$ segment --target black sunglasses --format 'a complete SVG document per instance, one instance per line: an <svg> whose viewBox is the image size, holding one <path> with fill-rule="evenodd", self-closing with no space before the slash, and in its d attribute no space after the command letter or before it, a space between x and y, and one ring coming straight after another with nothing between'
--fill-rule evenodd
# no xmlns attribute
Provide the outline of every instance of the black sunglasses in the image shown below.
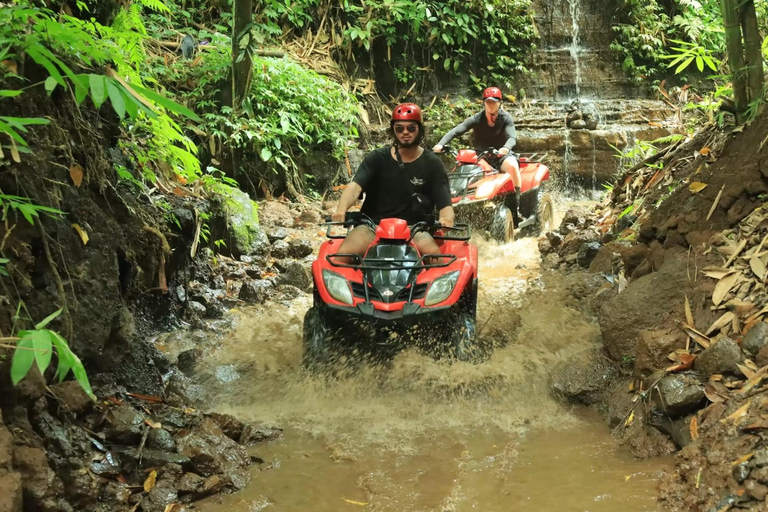
<svg viewBox="0 0 768 512"><path fill-rule="evenodd" d="M414 125L396 125L395 124L394 129L396 133L402 133L406 130L410 133L414 133L418 130L418 125L413 124Z"/></svg>

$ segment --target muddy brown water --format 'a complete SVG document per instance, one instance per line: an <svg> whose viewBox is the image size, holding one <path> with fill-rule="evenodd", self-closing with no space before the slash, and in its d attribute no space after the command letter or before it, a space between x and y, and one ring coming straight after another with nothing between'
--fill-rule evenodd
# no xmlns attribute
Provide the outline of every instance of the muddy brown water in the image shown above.
<svg viewBox="0 0 768 512"><path fill-rule="evenodd" d="M364 368L345 378L329 382L306 375L301 368L301 332L303 315L312 300L307 297L265 308L236 311L237 327L205 363L209 368L233 364L241 378L218 389L215 408L249 421L286 428L282 439L253 447L252 453L265 462L254 465L252 485L239 494L214 497L197 505L204 512L307 511L496 511L523 510L535 512L664 512L656 503L656 483L663 471L671 469L670 459L638 461L612 439L608 428L594 413L564 406L551 399L547 384L548 372L557 362L598 342L599 330L593 320L563 305L563 293L553 276L541 277L535 239L526 238L503 246L478 240L481 264L478 321L483 337L492 338L497 347L487 361L477 364L439 362L411 350L397 355L390 368Z"/></svg>

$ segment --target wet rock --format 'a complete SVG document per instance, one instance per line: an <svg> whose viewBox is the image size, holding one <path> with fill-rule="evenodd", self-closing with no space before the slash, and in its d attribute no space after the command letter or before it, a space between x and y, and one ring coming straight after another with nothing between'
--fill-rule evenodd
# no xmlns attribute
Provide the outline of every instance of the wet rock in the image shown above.
<svg viewBox="0 0 768 512"><path fill-rule="evenodd" d="M162 428L157 429L150 429L148 434L146 443L148 447L163 451L173 451L175 448L175 443L170 432Z"/></svg>
<svg viewBox="0 0 768 512"><path fill-rule="evenodd" d="M551 253L554 249L551 243L548 238L542 237L538 242L538 248L540 253L542 257L547 255Z"/></svg>
<svg viewBox="0 0 768 512"><path fill-rule="evenodd" d="M251 280L244 283L240 289L239 296L240 299L248 302L263 303L267 300L273 287L272 281L262 280Z"/></svg>
<svg viewBox="0 0 768 512"><path fill-rule="evenodd" d="M267 232L268 239L274 246L274 243L280 240L283 240L288 237L288 231L282 227L278 227L278 228Z"/></svg>
<svg viewBox="0 0 768 512"><path fill-rule="evenodd" d="M103 502L122 504L127 504L132 493L129 487L123 485L117 482L108 481L104 487L103 487L99 496L99 500Z"/></svg>
<svg viewBox="0 0 768 512"><path fill-rule="evenodd" d="M202 352L200 348L192 348L179 353L177 360L177 365L179 369L186 374L190 374L193 372L198 360L200 357Z"/></svg>
<svg viewBox="0 0 768 512"><path fill-rule="evenodd" d="M590 272L598 273L613 274L617 273L617 264L621 259L623 253L628 250L629 244L626 242L610 242L600 247L599 251L590 264L589 269Z"/></svg>
<svg viewBox="0 0 768 512"><path fill-rule="evenodd" d="M579 250L577 261L579 265L583 268L589 268L590 265L595 258L599 251L601 246L600 242L595 241L582 244Z"/></svg>
<svg viewBox="0 0 768 512"><path fill-rule="evenodd" d="M133 408L125 404L109 408L106 418L107 425L105 431L106 439L118 443L131 445L139 443L143 433L145 416Z"/></svg>
<svg viewBox="0 0 768 512"><path fill-rule="evenodd" d="M227 187L224 191L224 211L227 217L228 234L227 247L234 258L243 255L268 255L270 250L270 244L266 234L259 224L258 207L245 192L235 188Z"/></svg>
<svg viewBox="0 0 768 512"><path fill-rule="evenodd" d="M284 240L279 240L273 244L271 253L273 257L279 259L283 259L289 257L290 249L289 243Z"/></svg>
<svg viewBox="0 0 768 512"><path fill-rule="evenodd" d="M558 249L558 253L562 256L575 255L577 259L579 252L584 245L594 242L598 242L599 238L598 234L591 230L582 230L578 231L575 231L565 236L563 242ZM594 254L596 255L596 250Z"/></svg>
<svg viewBox="0 0 768 512"><path fill-rule="evenodd" d="M88 412L92 407L94 402L84 391L77 381L67 381L50 386L51 391L56 397L61 405L71 412L78 414Z"/></svg>
<svg viewBox="0 0 768 512"><path fill-rule="evenodd" d="M166 393L176 394L185 401L199 407L205 403L206 399L205 390L194 382L181 372L174 370L168 380L166 388Z"/></svg>
<svg viewBox="0 0 768 512"><path fill-rule="evenodd" d="M299 238L297 239L293 239L288 242L289 246L288 253L289 256L295 258L302 258L312 254L313 250L312 242L308 239L304 238Z"/></svg>
<svg viewBox="0 0 768 512"><path fill-rule="evenodd" d="M242 433L239 439L239 443L245 446L249 446L257 443L276 440L281 436L283 431L279 428L259 426L250 424L245 424L243 428Z"/></svg>
<svg viewBox="0 0 768 512"><path fill-rule="evenodd" d="M555 231L550 231L546 233L546 237L550 244L553 249L557 249L562 244L564 237L563 235Z"/></svg>
<svg viewBox="0 0 768 512"><path fill-rule="evenodd" d="M587 125L586 121L582 119L578 119L580 120L575 120L570 124L570 128L575 130L582 129L586 129Z"/></svg>
<svg viewBox="0 0 768 512"><path fill-rule="evenodd" d="M749 463L751 467L756 467L760 468L768 466L768 449L762 449L755 451L754 456L750 459Z"/></svg>
<svg viewBox="0 0 768 512"><path fill-rule="evenodd" d="M216 275L213 280L212 284L215 289L225 290L226 288L226 282L223 276L219 275Z"/></svg>
<svg viewBox="0 0 768 512"><path fill-rule="evenodd" d="M645 329L639 332L636 348L636 352L635 369L636 373L643 375L670 365L667 356L677 348L681 348L685 346L685 340L684 335L681 336L678 331L671 330Z"/></svg>
<svg viewBox="0 0 768 512"><path fill-rule="evenodd" d="M187 469L192 469L191 459L184 455L172 452L158 450L145 447L140 454L137 447L117 446L115 449L124 461L129 461L136 465L141 464L141 467L162 467L168 464L176 464Z"/></svg>
<svg viewBox="0 0 768 512"><path fill-rule="evenodd" d="M542 260L542 267L545 269L554 269L558 267L560 263L560 259L558 255L554 253L547 254Z"/></svg>
<svg viewBox="0 0 768 512"><path fill-rule="evenodd" d="M741 374L737 366L743 362L743 356L738 344L729 338L724 337L714 343L708 348L703 351L697 358L694 366L696 370L709 375L725 373L734 374Z"/></svg>
<svg viewBox="0 0 768 512"><path fill-rule="evenodd" d="M263 268L257 265L252 265L244 269L245 275L253 279L262 279L264 274Z"/></svg>
<svg viewBox="0 0 768 512"><path fill-rule="evenodd" d="M704 402L706 398L704 391L704 385L697 379L685 374L680 374L676 375L669 375L661 379L658 384L652 395L656 408L665 415L673 419L694 411L698 409Z"/></svg>
<svg viewBox="0 0 768 512"><path fill-rule="evenodd" d="M751 469L747 463L743 463L737 465L733 467L732 474L737 483L741 484L750 476Z"/></svg>
<svg viewBox="0 0 768 512"><path fill-rule="evenodd" d="M683 448L693 442L690 430L690 418L682 418L675 420L671 419L666 415L655 410L649 417L649 424L655 427L660 431L668 435L678 448Z"/></svg>
<svg viewBox="0 0 768 512"><path fill-rule="evenodd" d="M175 291L177 299L181 302L186 302L187 297L186 292L184 285L179 285L175 287Z"/></svg>
<svg viewBox="0 0 768 512"><path fill-rule="evenodd" d="M4 474L0 475L0 512L22 512L22 507L23 491L20 473L12 472Z"/></svg>
<svg viewBox="0 0 768 512"><path fill-rule="evenodd" d="M277 291L280 300L286 300L290 301L295 299L305 294L305 292L291 285L284 284L277 287Z"/></svg>
<svg viewBox="0 0 768 512"><path fill-rule="evenodd" d="M239 380L241 376L240 375L233 365L222 365L215 368L214 373L215 376L218 381L225 384L233 382Z"/></svg>
<svg viewBox="0 0 768 512"><path fill-rule="evenodd" d="M205 483L205 479L197 474L189 472L191 473L185 473L178 482L177 487L179 493L188 493L197 494L202 491Z"/></svg>
<svg viewBox="0 0 768 512"><path fill-rule="evenodd" d="M595 403L599 397L600 392L605 389L616 372L610 361L603 355L600 347L596 347L590 350L577 354L561 362L555 366L550 377L550 388L554 394L567 401L590 405Z"/></svg>
<svg viewBox="0 0 768 512"><path fill-rule="evenodd" d="M763 322L759 322L754 325L744 337L741 346L745 351L752 355L758 354L762 348L768 345L768 323Z"/></svg>
<svg viewBox="0 0 768 512"><path fill-rule="evenodd" d="M178 495L174 486L169 483L157 483L149 492L145 498L141 503L141 509L145 512L164 512L167 506L178 501Z"/></svg>
<svg viewBox="0 0 768 512"><path fill-rule="evenodd" d="M175 439L180 453L190 458L195 471L203 476L222 475L222 480L233 485L237 489L242 489L249 482L250 478L246 469L251 463L247 450L223 434L214 421L207 418L203 423L193 430L184 432Z"/></svg>
<svg viewBox="0 0 768 512"><path fill-rule="evenodd" d="M120 459L116 452L110 451L105 454L102 460L92 462L90 465L90 470L95 474L101 476L116 476L120 473L122 468Z"/></svg>
<svg viewBox="0 0 768 512"><path fill-rule="evenodd" d="M285 266L285 271L278 276L277 284L282 285L291 285L303 290L309 289L312 285L312 279L310 271L305 264L297 261L290 261Z"/></svg>
<svg viewBox="0 0 768 512"><path fill-rule="evenodd" d="M589 209L585 207L574 207L567 210L561 223L561 227L571 225L580 228L587 226L588 221L591 217L591 213ZM566 234L561 231L562 234Z"/></svg>
<svg viewBox="0 0 768 512"><path fill-rule="evenodd" d="M766 498L768 495L768 486L761 484L754 480L750 479L743 485L747 492L747 495L760 502L764 503Z"/></svg>
<svg viewBox="0 0 768 512"><path fill-rule="evenodd" d="M190 301L187 303L190 314L200 317L204 317L206 314L206 307L202 303L195 301Z"/></svg>
<svg viewBox="0 0 768 512"><path fill-rule="evenodd" d="M153 410L153 419L159 422L163 425L178 428L188 428L200 417L199 413L187 414L182 411L173 408L164 407Z"/></svg>
<svg viewBox="0 0 768 512"><path fill-rule="evenodd" d="M245 424L235 417L228 414L210 413L212 414L207 415L218 427L225 435L234 441L239 441L243 431Z"/></svg>

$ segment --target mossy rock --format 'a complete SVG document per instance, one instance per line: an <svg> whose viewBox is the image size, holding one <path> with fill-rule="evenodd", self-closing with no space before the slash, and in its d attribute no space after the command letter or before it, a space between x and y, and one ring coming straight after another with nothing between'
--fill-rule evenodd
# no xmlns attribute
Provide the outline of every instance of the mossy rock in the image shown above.
<svg viewBox="0 0 768 512"><path fill-rule="evenodd" d="M227 234L226 243L233 257L244 255L267 256L270 250L270 244L264 230L259 226L258 211L258 206L245 192L232 187L222 186L220 192L227 225Z"/></svg>

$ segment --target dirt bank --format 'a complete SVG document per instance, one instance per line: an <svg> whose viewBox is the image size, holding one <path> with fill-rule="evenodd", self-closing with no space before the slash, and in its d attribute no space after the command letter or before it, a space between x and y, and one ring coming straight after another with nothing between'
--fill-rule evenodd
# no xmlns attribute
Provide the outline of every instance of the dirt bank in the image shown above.
<svg viewBox="0 0 768 512"><path fill-rule="evenodd" d="M764 307L768 302L764 281L766 277L763 246L768 232L764 203L768 182L761 158L768 135L768 116L762 115L750 126L726 135L711 127L673 145L662 157L662 168L639 165L621 179L613 191L611 202L590 211L573 212L557 233L552 233L540 244L546 266L587 270L602 277L604 286L591 297L598 313L603 342L602 356L621 369L603 394L584 396L572 382L564 397L594 404L637 455L644 456L678 450L676 471L661 482L662 502L672 510L726 510L734 506L748 510L765 510L768 491L764 455L765 381L768 359L761 351L768 341ZM603 363L595 359L573 362L579 375Z"/></svg>

